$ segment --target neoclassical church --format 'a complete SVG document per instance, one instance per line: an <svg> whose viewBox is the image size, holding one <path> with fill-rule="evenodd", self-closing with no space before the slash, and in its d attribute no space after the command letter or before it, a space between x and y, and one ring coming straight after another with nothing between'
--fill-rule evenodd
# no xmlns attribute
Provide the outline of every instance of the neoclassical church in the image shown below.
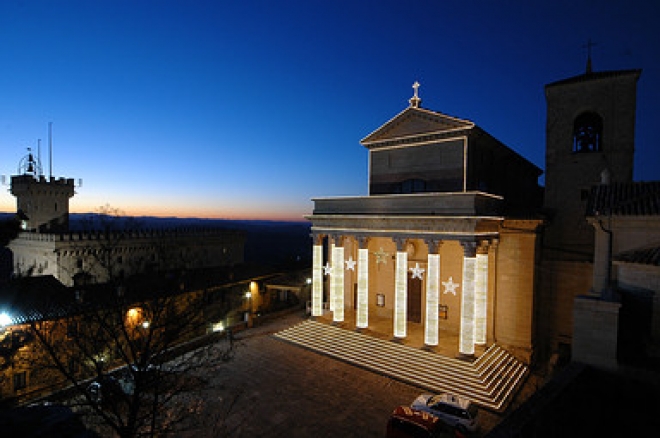
<svg viewBox="0 0 660 438"><path fill-rule="evenodd" d="M107 282L110 278L119 279L135 274L161 270L204 268L235 265L244 262L245 233L241 231L215 228L159 229L128 228L117 223L104 229L90 228L84 231L71 231L69 225L69 201L75 194L74 179L47 177L43 174L39 159L30 153L19 162L18 174L11 177L11 192L17 199L17 214L23 230L8 246L12 256L13 276L52 276L66 286L73 286Z"/></svg>
<svg viewBox="0 0 660 438"><path fill-rule="evenodd" d="M603 226L602 213L593 207L614 201L602 193L620 193L617 203L641 204L631 193L641 193L649 202L660 199L656 183L639 188L614 190L610 184L633 185L632 173L637 80L641 70L593 72L590 58L584 74L549 84L545 88L547 107L546 169L544 189L537 184L542 170L471 122L422 107L416 82L408 107L360 141L368 151L368 196L316 198L312 215L313 257L312 315L344 324L350 314L357 330L368 328L375 319L390 321L388 335L404 341L411 330L423 330L425 344L432 348L444 339L456 339L458 354L473 357L476 348L497 343L526 364L570 354L575 338L580 347L576 357L599 364L615 361L620 300L603 290L622 289L636 282L617 283L617 272L641 272L645 277L637 282L656 300L648 313L657 333L658 293L657 262L630 268L616 248L631 250L641 245L642 225L657 231L660 211L657 205L644 211L633 208L628 221L638 229L617 234L611 215L624 210L610 210L609 222ZM650 234L658 248L658 232Z"/></svg>
<svg viewBox="0 0 660 438"><path fill-rule="evenodd" d="M369 152L369 196L315 199L311 220L314 239L312 315L322 315L326 301L336 323L344 320L344 308L355 313L356 327L367 328L371 318L392 318L392 336L404 339L412 323L423 330L426 345L435 346L444 335L457 335L460 355L474 355L475 347L496 341L528 364L532 360L535 339L534 308L537 277L535 265L539 257L539 230L543 222L538 212L542 201L542 193L538 183L540 169L470 121L422 108L417 83L408 107L360 142ZM329 276L329 287L324 289L324 274Z"/></svg>

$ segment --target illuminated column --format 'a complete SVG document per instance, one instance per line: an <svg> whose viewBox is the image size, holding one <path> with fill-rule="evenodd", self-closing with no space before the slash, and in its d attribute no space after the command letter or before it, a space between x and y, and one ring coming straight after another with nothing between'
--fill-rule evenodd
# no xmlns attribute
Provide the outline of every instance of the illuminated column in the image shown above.
<svg viewBox="0 0 660 438"><path fill-rule="evenodd" d="M474 332L475 310L475 290L476 242L461 242L464 250L463 267L463 290L461 302L461 316L459 340L459 353L465 355L474 355L475 331Z"/></svg>
<svg viewBox="0 0 660 438"><path fill-rule="evenodd" d="M429 346L438 346L438 327L439 293L440 271L440 264L439 247L441 243L437 241L427 241L428 249L427 277L426 286L426 307L425 330L425 344Z"/></svg>
<svg viewBox="0 0 660 438"><path fill-rule="evenodd" d="M358 256L357 301L356 326L359 328L368 328L368 269L369 265L368 260L368 248L366 248L366 238L361 237L357 239L359 243Z"/></svg>
<svg viewBox="0 0 660 438"><path fill-rule="evenodd" d="M312 316L321 316L323 311L322 307L323 303L323 271L322 273L323 253L322 236L318 235L314 235L313 255L312 286Z"/></svg>
<svg viewBox="0 0 660 438"><path fill-rule="evenodd" d="M474 320L475 324L474 328L475 332L474 335L476 344L481 345L486 344L487 312L488 290L488 247L485 246L482 253L476 253L475 286L475 299ZM486 251L485 255L483 251Z"/></svg>
<svg viewBox="0 0 660 438"><path fill-rule="evenodd" d="M405 338L407 333L407 253L404 249L405 239L395 239L397 246L395 274L395 298L394 321L394 336L400 338Z"/></svg>
<svg viewBox="0 0 660 438"><path fill-rule="evenodd" d="M332 255L331 291L331 293L334 299L333 322L344 322L344 248L339 240L337 245L333 246Z"/></svg>
<svg viewBox="0 0 660 438"><path fill-rule="evenodd" d="M333 268L329 271L330 273L330 280L329 303L329 310L334 311L335 300L335 296L333 286L332 288ZM328 241L329 243L328 264L331 268L334 267L333 263L334 247L335 249L334 238L329 236Z"/></svg>

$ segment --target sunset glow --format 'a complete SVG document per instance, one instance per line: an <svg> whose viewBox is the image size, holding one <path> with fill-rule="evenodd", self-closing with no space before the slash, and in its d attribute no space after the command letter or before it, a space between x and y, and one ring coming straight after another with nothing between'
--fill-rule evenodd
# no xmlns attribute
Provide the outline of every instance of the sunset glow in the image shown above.
<svg viewBox="0 0 660 438"><path fill-rule="evenodd" d="M593 7L589 3L540 5L535 3L459 2L373 2L264 2L80 0L62 2L42 0L25 1L0 1L0 35L2 39L3 79L0 83L0 175L4 175L4 189L29 147L40 160L44 174L75 179L77 187L70 204L72 213L87 213L107 204L132 216L153 216L302 221L312 210L311 198L327 196L367 196L368 154L359 141L408 106L413 82L419 81L420 106L473 122L537 165L544 169L545 104L543 84L584 72L587 40L597 42L592 51L594 71L641 68L637 111L635 179L656 180L660 152L655 146L653 123L660 110L655 103L660 93L660 48L646 33L655 27L652 2L637 1ZM15 212L16 201L6 189L0 193L0 212Z"/></svg>

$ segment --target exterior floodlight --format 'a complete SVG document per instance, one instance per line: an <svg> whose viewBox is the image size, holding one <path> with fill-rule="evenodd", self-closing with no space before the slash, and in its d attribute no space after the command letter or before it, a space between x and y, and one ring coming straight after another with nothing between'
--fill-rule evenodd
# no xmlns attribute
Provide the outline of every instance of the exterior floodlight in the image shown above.
<svg viewBox="0 0 660 438"><path fill-rule="evenodd" d="M1 313L0 314L0 327L4 327L11 324L12 323L12 319L7 312L3 312Z"/></svg>
<svg viewBox="0 0 660 438"><path fill-rule="evenodd" d="M249 298L247 299L251 298L251 294L252 295L250 291L248 291L247 293L246 291L245 298Z"/></svg>
<svg viewBox="0 0 660 438"><path fill-rule="evenodd" d="M142 323L142 327L145 329L148 329L150 324L149 321L145 321Z"/></svg>

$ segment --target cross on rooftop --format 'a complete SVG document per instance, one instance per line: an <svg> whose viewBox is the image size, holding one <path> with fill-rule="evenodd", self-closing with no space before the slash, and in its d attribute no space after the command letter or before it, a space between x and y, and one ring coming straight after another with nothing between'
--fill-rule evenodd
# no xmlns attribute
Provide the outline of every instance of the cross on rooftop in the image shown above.
<svg viewBox="0 0 660 438"><path fill-rule="evenodd" d="M411 107L418 108L421 102L421 100L418 95L418 89L420 86L419 82L415 81L413 85L412 86L414 90L414 94L412 98L409 100L410 104Z"/></svg>

